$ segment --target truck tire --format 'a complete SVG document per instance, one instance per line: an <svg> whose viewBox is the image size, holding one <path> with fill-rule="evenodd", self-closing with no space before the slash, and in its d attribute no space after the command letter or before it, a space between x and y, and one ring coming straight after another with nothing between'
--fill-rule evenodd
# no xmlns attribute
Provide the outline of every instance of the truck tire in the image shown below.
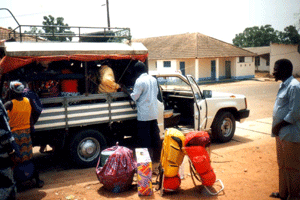
<svg viewBox="0 0 300 200"><path fill-rule="evenodd" d="M232 113L227 111L223 111L219 113L218 114L212 125L212 134L214 138L215 139L219 142L224 143L228 142L233 138L235 131L236 126L235 121L235 119Z"/></svg>
<svg viewBox="0 0 300 200"><path fill-rule="evenodd" d="M80 167L96 167L97 162L101 152L103 150L106 148L106 141L102 134L101 133L97 131L92 129L87 129L89 130L84 130L79 132L73 137L71 139L69 145L69 150L71 161L75 164Z"/></svg>

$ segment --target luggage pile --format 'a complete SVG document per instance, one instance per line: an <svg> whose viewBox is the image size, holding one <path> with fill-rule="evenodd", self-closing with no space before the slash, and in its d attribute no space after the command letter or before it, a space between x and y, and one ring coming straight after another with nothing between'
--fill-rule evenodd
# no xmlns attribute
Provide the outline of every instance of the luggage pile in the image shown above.
<svg viewBox="0 0 300 200"><path fill-rule="evenodd" d="M115 193L119 193L124 191L128 189L132 184L133 178L137 165L136 161L133 157L133 151L125 147L121 146L117 145L103 150L103 152L112 152L111 154L104 163L100 163L101 157L99 159L96 169L96 173L99 181L103 184L104 188L111 191ZM104 167L99 166L100 164Z"/></svg>
<svg viewBox="0 0 300 200"><path fill-rule="evenodd" d="M186 136L185 146L185 150L189 158L193 165L193 166L201 177L202 184L206 186L211 186L215 183L216 179L216 176L210 164L210 158L208 152L206 151L206 147L211 144L210 143L210 138L207 132L202 131L198 132L189 132Z"/></svg>
<svg viewBox="0 0 300 200"><path fill-rule="evenodd" d="M174 128L170 128L165 130L165 137L163 143L161 154L161 170L160 185L159 189L161 190L161 196L165 190L165 192L175 191L180 187L181 181L179 174L179 168L183 161L185 154L183 150L183 148L185 144L185 137L182 132Z"/></svg>
<svg viewBox="0 0 300 200"><path fill-rule="evenodd" d="M213 186L216 181L216 175L215 174L210 164L210 157L206 149L207 148L209 148L211 141L210 142L210 137L208 133L204 131L196 131L194 132L189 132L186 136L185 145L184 149L189 158L191 175L194 184L196 187L196 183L194 179L196 179L202 183L208 192L212 195L216 195L221 192L224 188L224 186L221 180L217 180L218 181L219 181L221 185L221 189L218 192L214 193L212 192L207 188Z"/></svg>
<svg viewBox="0 0 300 200"><path fill-rule="evenodd" d="M195 179L202 183L202 184L210 195L216 195L225 189L222 180L216 180L216 176L210 164L210 156L206 149L209 148L211 142L209 134L204 131L197 131L189 132L185 137L182 132L174 128L165 129L165 136L162 147L161 154L158 180L160 195L162 196L164 192L170 192L177 191L181 184L181 179L179 173L180 166L182 165L185 155L187 155L189 160L192 180L196 187ZM96 169L96 173L99 180L103 185L103 187L115 193L118 193L129 189L132 183L134 174L137 169L137 182L138 194L141 196L148 196L153 194L152 187L152 162L147 148L136 148L135 150L137 161L133 158L133 151L125 147L119 146L117 145L109 148L102 151ZM211 187L219 181L221 185L221 189L216 192L211 192L209 187Z"/></svg>

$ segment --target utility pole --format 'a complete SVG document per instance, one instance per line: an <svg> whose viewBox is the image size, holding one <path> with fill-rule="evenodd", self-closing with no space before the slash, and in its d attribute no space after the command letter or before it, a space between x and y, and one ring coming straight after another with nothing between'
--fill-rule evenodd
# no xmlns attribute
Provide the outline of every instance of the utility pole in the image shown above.
<svg viewBox="0 0 300 200"><path fill-rule="evenodd" d="M109 10L109 4L108 0L106 0L107 14L107 18L108 28L110 31L110 23Z"/></svg>

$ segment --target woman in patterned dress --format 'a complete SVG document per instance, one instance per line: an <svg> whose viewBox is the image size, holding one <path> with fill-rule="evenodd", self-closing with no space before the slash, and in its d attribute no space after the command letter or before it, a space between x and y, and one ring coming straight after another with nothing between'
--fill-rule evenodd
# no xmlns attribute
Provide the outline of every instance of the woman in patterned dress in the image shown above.
<svg viewBox="0 0 300 200"><path fill-rule="evenodd" d="M3 200L15 200L16 198L16 187L15 182L13 177L12 164L10 157L15 153L19 156L19 150L11 133L10 128L8 122L8 116L6 111L3 105L1 99L0 102L0 181L0 199Z"/></svg>
<svg viewBox="0 0 300 200"><path fill-rule="evenodd" d="M9 124L14 138L16 142L19 147L20 152L20 156L14 156L13 159L15 166L20 163L31 160L33 156L32 147L32 142L30 132L30 128L32 117L31 118L32 109L34 109L34 106L32 106L28 98L21 96L24 89L24 85L20 82L16 81L12 81L10 84L11 100L5 103L5 107L8 113L9 119ZM42 187L44 183L39 178L38 172L39 171L35 170L34 177L36 180L36 187Z"/></svg>

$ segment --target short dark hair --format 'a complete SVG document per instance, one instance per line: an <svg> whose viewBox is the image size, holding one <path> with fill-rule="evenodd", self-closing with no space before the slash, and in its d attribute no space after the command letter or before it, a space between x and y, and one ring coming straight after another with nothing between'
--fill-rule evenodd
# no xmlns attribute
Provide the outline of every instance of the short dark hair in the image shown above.
<svg viewBox="0 0 300 200"><path fill-rule="evenodd" d="M142 62L138 61L134 66L134 70L138 73L146 73L147 72L147 68L145 64Z"/></svg>
<svg viewBox="0 0 300 200"><path fill-rule="evenodd" d="M281 60L277 60L275 63L275 65L279 65L278 66L281 70L283 74L284 72L284 75L289 76L291 76L293 71L293 66L291 61L287 59L279 59Z"/></svg>

